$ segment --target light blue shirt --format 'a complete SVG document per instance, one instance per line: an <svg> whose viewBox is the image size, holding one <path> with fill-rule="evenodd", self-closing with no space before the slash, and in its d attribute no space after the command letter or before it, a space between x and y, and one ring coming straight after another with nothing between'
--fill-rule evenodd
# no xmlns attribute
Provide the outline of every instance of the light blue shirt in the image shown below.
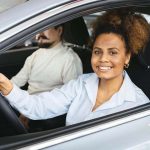
<svg viewBox="0 0 150 150"><path fill-rule="evenodd" d="M126 71L124 75L124 80L122 85L119 91L112 96L109 100L100 106L94 111L92 111L95 104L97 94L99 79L95 73L81 75L77 80L73 80L59 89L55 89L50 92L45 92L35 95L29 95L28 92L24 91L20 89L14 85L14 87L10 94L6 96L11 105L17 109L23 114L29 118L35 120L52 118L59 115L67 113L66 125L70 125L76 123L103 116L110 114L127 109L141 105L150 101L145 94L131 81Z"/></svg>

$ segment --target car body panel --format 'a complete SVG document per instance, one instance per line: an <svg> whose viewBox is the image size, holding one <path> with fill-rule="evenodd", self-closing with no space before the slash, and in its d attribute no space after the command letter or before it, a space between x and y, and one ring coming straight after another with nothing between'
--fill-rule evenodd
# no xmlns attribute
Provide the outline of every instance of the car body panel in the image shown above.
<svg viewBox="0 0 150 150"><path fill-rule="evenodd" d="M23 3L11 9L1 13L0 16L1 17L3 18L2 24L0 26L0 33L5 30L6 30L19 23L22 22L27 19L27 20L32 17L45 11L60 5L65 3L69 1L70 0L60 0L62 1L56 0L44 0L44 4L43 2L42 4L40 0L33 0L29 1L25 3ZM15 13L18 12L17 14ZM4 16L9 16L7 17Z"/></svg>
<svg viewBox="0 0 150 150"><path fill-rule="evenodd" d="M118 150L131 149L135 147L141 147L142 150L142 147L140 146L146 142L150 142L150 120L150 116L147 116L134 121L119 125L116 126L112 128L110 128L106 130L98 131L92 134L78 137L72 140L68 139L67 142L63 142L55 145L51 147L51 150L59 150L57 149L66 150L78 150L79 147L81 148L79 149L86 149L90 150L91 149L98 150L102 149L103 150ZM43 141L43 147L49 146L46 142L44 143ZM65 135L62 139L58 139L61 141L63 138L63 141L66 137ZM40 147L38 144L34 147ZM50 148L45 148L43 149L47 150ZM133 126L136 128L131 128L131 126ZM145 147L148 149L150 148L150 145L149 147ZM146 145L143 145L143 149L145 146ZM52 143L52 141L49 142ZM141 136L136 136L139 135ZM115 134L115 138L114 136Z"/></svg>
<svg viewBox="0 0 150 150"><path fill-rule="evenodd" d="M101 149L106 150L112 149L110 150L120 150L127 149L133 147L137 145L140 145L146 141L150 141L149 135L150 133L150 110L131 116L112 121L112 122L95 126L95 127L88 128L84 130L79 131L67 135L67 134L61 137L54 139L45 141L38 144L34 144L30 147L21 148L21 150L30 149L38 149L43 148L47 150L48 150L51 146L51 150L56 150L60 149L65 150L77 150L79 145L80 149L92 149L97 150ZM131 128L131 126L133 126L136 128ZM45 148L44 147L49 147L49 148ZM136 136L139 135L141 136Z"/></svg>

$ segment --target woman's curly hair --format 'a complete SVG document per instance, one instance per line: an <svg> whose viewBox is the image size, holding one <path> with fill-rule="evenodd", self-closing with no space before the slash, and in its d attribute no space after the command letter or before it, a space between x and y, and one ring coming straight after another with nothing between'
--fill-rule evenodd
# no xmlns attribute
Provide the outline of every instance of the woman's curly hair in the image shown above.
<svg viewBox="0 0 150 150"><path fill-rule="evenodd" d="M95 41L97 36L98 36L103 33L114 33L118 34L122 37L125 42L127 53L130 52L133 54L136 54L145 47L149 39L150 31L150 27L148 23L144 17L142 15L138 14L126 9L117 9L115 10L107 11L97 18L93 25L93 40Z"/></svg>

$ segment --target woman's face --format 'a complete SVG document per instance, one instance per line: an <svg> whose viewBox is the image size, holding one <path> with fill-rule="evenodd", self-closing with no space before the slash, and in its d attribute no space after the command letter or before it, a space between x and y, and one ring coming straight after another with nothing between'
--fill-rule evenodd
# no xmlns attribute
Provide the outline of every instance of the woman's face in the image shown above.
<svg viewBox="0 0 150 150"><path fill-rule="evenodd" d="M106 33L99 35L96 39L93 48L92 57L91 61L92 67L94 71L98 76L99 78L108 80L122 76L123 68L124 70L124 65L129 63L130 58L130 54L127 54L126 51L125 44L121 36L114 33Z"/></svg>

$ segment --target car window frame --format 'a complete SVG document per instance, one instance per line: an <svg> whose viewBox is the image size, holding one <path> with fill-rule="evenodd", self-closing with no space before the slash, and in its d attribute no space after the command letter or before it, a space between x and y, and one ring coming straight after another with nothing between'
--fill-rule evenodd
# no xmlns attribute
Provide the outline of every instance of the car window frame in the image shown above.
<svg viewBox="0 0 150 150"><path fill-rule="evenodd" d="M94 13L98 11L104 11L108 9L119 8L120 6L125 7L134 6L138 5L138 2L136 1L130 2L122 1L118 2L112 1L113 2L101 1L95 1L90 4L91 5L85 4L77 5L76 7L72 7L72 4L69 9L69 10L62 12L62 7L54 8L54 10L47 10L47 11L42 13L36 18L37 17L36 15L28 20L26 20L25 24L24 23L19 24L16 26L18 29L24 26L25 28L27 23L34 22L32 25L25 29L14 35L13 35L6 40L4 40L4 42L2 37L6 37L8 35L5 33L10 32L15 32L10 30L18 30L15 28L13 28L3 33L1 33L0 38L1 43L0 48L0 53L7 50L23 41L32 37L36 35L37 33L47 29L48 27L57 25L65 22L75 18L78 17L82 17L80 16L91 14L89 13ZM147 6L147 1L143 1L141 6ZM47 15L52 13L51 11L54 11L53 14L56 14L54 15L55 16ZM45 16L47 16L44 20L42 19L41 18ZM66 6L64 10L67 8ZM34 20L38 20L38 24L37 21ZM50 17L48 18L47 18L48 16Z"/></svg>

